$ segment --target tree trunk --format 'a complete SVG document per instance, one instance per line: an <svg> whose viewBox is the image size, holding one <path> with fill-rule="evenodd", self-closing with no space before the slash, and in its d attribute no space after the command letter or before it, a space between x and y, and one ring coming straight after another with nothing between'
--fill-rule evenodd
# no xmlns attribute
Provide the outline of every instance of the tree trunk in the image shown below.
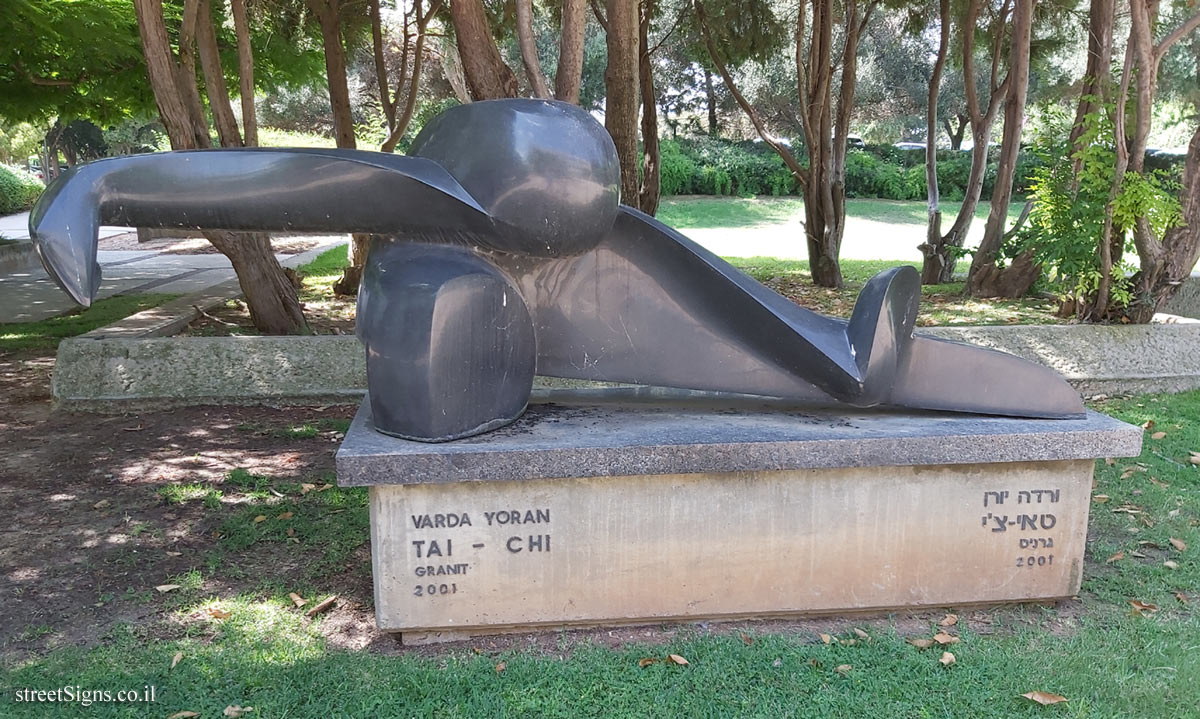
<svg viewBox="0 0 1200 719"><path fill-rule="evenodd" d="M195 60L195 40L202 3L198 0L184 0L182 22L178 40L178 63L173 63L176 86L180 93L188 112L196 146L202 148L211 147L211 142L208 125L198 87Z"/></svg>
<svg viewBox="0 0 1200 719"><path fill-rule="evenodd" d="M542 73L538 57L533 25L533 13L532 0L515 0L516 27L519 47L525 71L535 97L547 99L551 97L545 78Z"/></svg>
<svg viewBox="0 0 1200 719"><path fill-rule="evenodd" d="M968 123L968 117L961 113L956 113L956 119L958 123L957 130L952 126L948 118L942 120L952 151L961 151L961 145Z"/></svg>
<svg viewBox="0 0 1200 719"><path fill-rule="evenodd" d="M936 137L937 131L937 111L940 86L949 44L950 25L949 0L939 0L940 35L938 51L928 86L927 109L926 169L928 222L926 242L919 246L924 256L922 271L922 284L932 285L941 283L947 260L936 249L944 246L941 241L941 225L940 194L938 185Z"/></svg>
<svg viewBox="0 0 1200 719"><path fill-rule="evenodd" d="M1032 21L1034 0L1016 0L1013 15L1013 30L1009 64L1008 86L1004 109L1005 114L1002 141L995 183L988 219L980 246L973 258L967 281L966 291L974 297L1016 297L1011 293L1020 288L1020 282L1006 280L1003 276L1004 271L997 267L998 254L1003 243L1017 160L1019 152L1028 84ZM1012 272L1023 277L1027 274L1014 263ZM1028 290L1028 284L1021 293Z"/></svg>
<svg viewBox="0 0 1200 719"><path fill-rule="evenodd" d="M441 7L441 0L435 0L427 13L423 14L421 0L416 0L415 9L417 16L417 34L412 65L412 72L405 106L400 116L395 121L389 136L381 146L381 151L392 152L406 131L414 113L419 89L424 58L424 47L427 36L428 23ZM406 80L402 75L399 84L403 84ZM398 98L399 88L398 84L396 96Z"/></svg>
<svg viewBox="0 0 1200 719"><path fill-rule="evenodd" d="M654 0L644 0L640 3L639 44L639 86L642 103L641 128L643 151L643 160L638 199L638 208L651 216L656 214L660 199L660 160L656 96L653 79L653 68L651 54L648 43L648 32L654 9Z"/></svg>
<svg viewBox="0 0 1200 719"><path fill-rule="evenodd" d="M262 233L237 233L207 230L204 235L216 248L229 258L237 276L253 322L256 328L267 334L293 334L308 330L293 282L279 265L271 249L269 235Z"/></svg>
<svg viewBox="0 0 1200 719"><path fill-rule="evenodd" d="M337 148L355 148L356 144L347 80L346 56L341 36L340 0L308 0L309 5L318 18L322 35L327 78L327 83L333 119L334 138Z"/></svg>
<svg viewBox="0 0 1200 719"><path fill-rule="evenodd" d="M465 104L472 100L467 85L461 59L458 53L456 45L447 38L443 38L439 50L439 58L443 74L459 102Z"/></svg>
<svg viewBox="0 0 1200 719"><path fill-rule="evenodd" d="M621 172L621 198L623 202L634 205L638 203L639 191L637 156L638 142L638 94L639 72L638 38L639 34L639 0L607 0L607 65L605 73L606 98L605 105L605 125L616 146Z"/></svg>
<svg viewBox="0 0 1200 719"><path fill-rule="evenodd" d="M199 11L196 40L204 78L206 92L220 143L222 147L242 147L242 140L232 108L221 62L211 12L209 0L201 0Z"/></svg>
<svg viewBox="0 0 1200 719"><path fill-rule="evenodd" d="M245 146L258 146L258 139L254 84L254 63L245 0L230 0L231 11L236 37L239 74L239 88L243 127L243 142Z"/></svg>
<svg viewBox="0 0 1200 719"><path fill-rule="evenodd" d="M369 0L369 11L371 23L372 39L372 50L378 94L389 132L395 129L395 106L392 101L386 61L385 57L382 24L379 0ZM406 27L404 39L404 61L407 63L408 38ZM402 71L400 81L404 83L404 75Z"/></svg>
<svg viewBox="0 0 1200 719"><path fill-rule="evenodd" d="M512 71L504 62L496 46L481 0L454 0L449 7L458 50L470 95L475 100L483 100L518 96L517 80Z"/></svg>
<svg viewBox="0 0 1200 719"><path fill-rule="evenodd" d="M272 334L299 333L308 329L293 285L272 253L267 236L259 233L205 232L206 236L215 247L230 259L248 304L252 321L260 331ZM150 84L174 150L196 149L197 139L174 72L175 63L163 17L161 0L134 0ZM191 82L195 89L194 74Z"/></svg>
<svg viewBox="0 0 1200 719"><path fill-rule="evenodd" d="M560 33L559 61L555 77L555 99L579 105L579 100L584 53L587 5L586 0L563 0Z"/></svg>
<svg viewBox="0 0 1200 719"><path fill-rule="evenodd" d="M1087 65L1083 79L1074 123L1069 136L1069 146L1078 152L1078 141L1084 129L1084 120L1086 116L1096 111L1108 94L1107 90L1112 69L1112 47L1115 10L1115 0L1091 0L1089 15ZM1073 163L1073 174L1077 176L1081 167L1081 160L1075 159Z"/></svg>
<svg viewBox="0 0 1200 719"><path fill-rule="evenodd" d="M708 68L703 68L707 110L708 118L708 134L712 136L717 136L719 130L715 90L711 73Z"/></svg>

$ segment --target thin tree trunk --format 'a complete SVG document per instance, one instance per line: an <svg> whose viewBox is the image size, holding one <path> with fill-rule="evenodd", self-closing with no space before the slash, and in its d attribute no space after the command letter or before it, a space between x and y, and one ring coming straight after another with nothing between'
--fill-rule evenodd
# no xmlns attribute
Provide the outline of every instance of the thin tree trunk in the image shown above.
<svg viewBox="0 0 1200 719"><path fill-rule="evenodd" d="M639 43L639 86L642 103L641 128L643 151L643 160L638 199L638 206L640 210L650 215L656 214L660 198L660 160L656 96L653 78L653 69L651 53L648 43L648 32L654 9L654 0L643 0L640 4Z"/></svg>
<svg viewBox="0 0 1200 719"><path fill-rule="evenodd" d="M639 65L638 60L639 0L606 0L607 40L608 55L605 76L606 95L605 106L605 125L615 145L621 168L621 199L628 204L637 204L639 192L637 155L638 137L638 101Z"/></svg>
<svg viewBox="0 0 1200 719"><path fill-rule="evenodd" d="M379 0L369 0L369 8L372 36L372 52L377 84L378 95L389 131L394 130L395 126L395 106L392 101L391 90L384 51L384 46L381 15ZM407 55L407 32L405 38L405 55ZM405 79L402 71L401 76L401 84Z"/></svg>
<svg viewBox="0 0 1200 719"><path fill-rule="evenodd" d="M424 47L427 36L427 28L430 21L441 6L441 0L434 0L427 14L421 15L421 0L416 0L415 11L418 17L418 26L412 68L412 73L405 105L400 117L396 120L395 125L387 138L381 147L381 151L393 152L399 140L403 137L414 114L423 66L424 54ZM405 82L402 76L400 82Z"/></svg>
<svg viewBox="0 0 1200 719"><path fill-rule="evenodd" d="M236 38L239 74L239 89L243 128L242 127L243 142L245 146L258 146L258 132L255 101L254 64L245 0L230 0L230 4Z"/></svg>
<svg viewBox="0 0 1200 719"><path fill-rule="evenodd" d="M355 148L356 144L349 95L345 52L341 37L340 0L308 0L309 5L318 18L321 30L324 50L328 89L333 119L333 129L336 146L340 148Z"/></svg>
<svg viewBox="0 0 1200 719"><path fill-rule="evenodd" d="M191 149L197 147L191 116L179 89L175 75L175 61L163 18L162 0L134 0L135 7L149 80L163 124L174 149Z"/></svg>
<svg viewBox="0 0 1200 719"><path fill-rule="evenodd" d="M185 0L183 8L183 17L178 42L178 62L174 63L174 72L175 82L186 107L195 139L195 146L203 148L211 147L208 125L198 87L195 60L195 39L201 5L200 0Z"/></svg>
<svg viewBox="0 0 1200 719"><path fill-rule="evenodd" d="M712 136L717 136L719 129L716 101L716 96L711 71L706 67L703 68L706 99L706 103L708 118L708 134Z"/></svg>
<svg viewBox="0 0 1200 719"><path fill-rule="evenodd" d="M444 38L440 44L439 59L443 74L459 102L465 104L472 100L468 88L461 60L456 45Z"/></svg>
<svg viewBox="0 0 1200 719"><path fill-rule="evenodd" d="M585 0L563 0L560 33L559 61L555 77L555 99L579 105L579 100L584 53L587 5Z"/></svg>
<svg viewBox="0 0 1200 719"><path fill-rule="evenodd" d="M515 4L516 26L519 47L525 71L535 97L547 99L551 97L545 78L542 72L537 54L537 50L533 27L533 13L532 0L514 0Z"/></svg>
<svg viewBox="0 0 1200 719"><path fill-rule="evenodd" d="M936 136L937 132L937 110L940 87L949 45L950 25L949 0L939 0L940 35L938 51L928 86L927 107L926 171L928 220L926 241L919 248L923 253L922 284L932 285L941 283L946 260L936 250L941 244L941 225L940 194L938 185Z"/></svg>
<svg viewBox="0 0 1200 719"><path fill-rule="evenodd" d="M1013 32L1009 63L1009 85L1005 102L1004 128L995 184L988 219L980 246L973 258L967 281L967 292L976 297L1004 296L1013 297L1024 295L1038 274L1031 269L1014 263L1011 272L1006 272L997 265L998 254L1003 242L1021 138L1028 84L1032 21L1034 0L1015 0L1013 16Z"/></svg>
<svg viewBox="0 0 1200 719"><path fill-rule="evenodd" d="M222 66L211 14L210 0L201 0L199 11L196 40L202 67L206 93L221 147L242 147L242 140L232 108Z"/></svg>
<svg viewBox="0 0 1200 719"><path fill-rule="evenodd" d="M1113 34L1115 14L1115 0L1091 0L1089 12L1087 63L1074 123L1069 136L1069 145L1077 152L1079 139L1084 130L1084 123L1086 116L1096 111L1108 94L1108 87L1111 71ZM1083 160L1073 159L1073 175L1078 176Z"/></svg>
<svg viewBox="0 0 1200 719"><path fill-rule="evenodd" d="M515 97L519 94L516 78L512 71L504 62L496 46L481 0L454 0L449 7L458 50L470 95L475 100L482 100Z"/></svg>

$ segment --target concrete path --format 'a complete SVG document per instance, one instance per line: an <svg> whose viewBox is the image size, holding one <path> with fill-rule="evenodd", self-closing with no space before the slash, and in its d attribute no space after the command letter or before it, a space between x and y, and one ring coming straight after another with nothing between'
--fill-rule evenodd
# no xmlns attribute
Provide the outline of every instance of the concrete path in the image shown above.
<svg viewBox="0 0 1200 719"><path fill-rule="evenodd" d="M145 293L190 294L236 278L228 259L220 254L168 254L160 250L137 250L103 251L97 252L102 275L98 300L120 294ZM0 274L0 323L40 321L67 312L77 307L53 282L41 267L35 266ZM0 235L11 239L28 240L28 212L0 218ZM126 227L102 227L100 237L104 238L135 231ZM342 235L320 238L323 250L347 240ZM281 261L290 258L291 254L277 254Z"/></svg>

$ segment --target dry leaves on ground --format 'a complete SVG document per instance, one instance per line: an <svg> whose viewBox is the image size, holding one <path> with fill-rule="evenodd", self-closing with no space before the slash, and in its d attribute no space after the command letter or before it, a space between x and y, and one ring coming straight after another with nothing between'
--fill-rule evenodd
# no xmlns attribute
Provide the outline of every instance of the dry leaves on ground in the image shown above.
<svg viewBox="0 0 1200 719"><path fill-rule="evenodd" d="M934 641L941 645L955 644L961 641L959 637L944 632L940 632L933 637Z"/></svg>
<svg viewBox="0 0 1200 719"><path fill-rule="evenodd" d="M922 638L918 639L911 639L907 642L919 649L926 649L933 646L936 643L931 639Z"/></svg>
<svg viewBox="0 0 1200 719"><path fill-rule="evenodd" d="M171 714L166 719L192 719L200 716L197 712L185 710Z"/></svg>
<svg viewBox="0 0 1200 719"><path fill-rule="evenodd" d="M1146 616L1158 611L1157 605L1140 601L1141 600L1132 600L1128 602L1133 608L1134 612L1143 616Z"/></svg>
<svg viewBox="0 0 1200 719"><path fill-rule="evenodd" d="M503 673L507 667L506 662L502 661L495 665L494 669L497 674Z"/></svg>
<svg viewBox="0 0 1200 719"><path fill-rule="evenodd" d="M254 517L253 522L257 524L262 522L266 520L268 518L264 515L261 514Z"/></svg>
<svg viewBox="0 0 1200 719"><path fill-rule="evenodd" d="M227 619L231 616L231 612L217 607L212 607L207 610L207 614L214 619L222 620Z"/></svg>
<svg viewBox="0 0 1200 719"><path fill-rule="evenodd" d="M1126 556L1123 550L1117 552L1107 559L1105 563L1110 564L1122 559Z"/></svg>
<svg viewBox="0 0 1200 719"><path fill-rule="evenodd" d="M309 601L305 599L300 595L295 592L290 592L289 597L294 603L295 607L300 608Z"/></svg>
<svg viewBox="0 0 1200 719"><path fill-rule="evenodd" d="M306 613L307 616L312 617L329 609L334 605L337 599L337 595L333 595L309 609Z"/></svg>
<svg viewBox="0 0 1200 719"><path fill-rule="evenodd" d="M1050 705L1068 701L1066 697L1053 693L1041 691L1033 691L1020 695L1023 697L1042 705Z"/></svg>
<svg viewBox="0 0 1200 719"><path fill-rule="evenodd" d="M1151 434L1151 439L1155 440L1159 440L1163 439L1167 436L1167 432L1160 431L1155 433Z"/></svg>
<svg viewBox="0 0 1200 719"><path fill-rule="evenodd" d="M845 676L852 670L852 666L848 664L843 664L835 667L834 671L841 675Z"/></svg>
<svg viewBox="0 0 1200 719"><path fill-rule="evenodd" d="M668 660L673 663L677 665L685 666L689 664L688 660L681 656L676 654L668 654Z"/></svg>
<svg viewBox="0 0 1200 719"><path fill-rule="evenodd" d="M228 705L223 712L223 716L233 719L238 719L249 713L254 711L254 708L250 706L243 707L238 705Z"/></svg>
<svg viewBox="0 0 1200 719"><path fill-rule="evenodd" d="M950 652L944 652L939 660L940 663L945 666L949 666L955 663L956 659L954 654Z"/></svg>
<svg viewBox="0 0 1200 719"><path fill-rule="evenodd" d="M948 627L953 626L957 624L959 619L957 615L951 613L947 613L943 619L939 622L939 626L944 627Z"/></svg>
<svg viewBox="0 0 1200 719"><path fill-rule="evenodd" d="M156 590L161 593L165 593L179 589L182 585L174 584L163 584L155 587Z"/></svg>
<svg viewBox="0 0 1200 719"><path fill-rule="evenodd" d="M183 658L183 652L179 651L174 655L170 664L170 669L174 669Z"/></svg>
<svg viewBox="0 0 1200 719"><path fill-rule="evenodd" d="M1186 551L1188 545L1183 541L1179 539L1173 537L1168 539L1170 543L1177 551L1182 552Z"/></svg>

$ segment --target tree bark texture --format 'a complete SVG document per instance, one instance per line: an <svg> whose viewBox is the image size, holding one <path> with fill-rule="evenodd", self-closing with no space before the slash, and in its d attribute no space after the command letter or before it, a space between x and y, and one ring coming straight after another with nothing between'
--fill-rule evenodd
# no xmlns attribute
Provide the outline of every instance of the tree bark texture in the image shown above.
<svg viewBox="0 0 1200 719"><path fill-rule="evenodd" d="M605 103L605 126L614 142L621 168L621 198L623 202L637 206L639 191L637 154L638 146L638 110L639 64L638 44L639 28L639 0L606 0L607 40L607 65L605 73L606 98Z"/></svg>
<svg viewBox="0 0 1200 719"><path fill-rule="evenodd" d="M482 0L453 0L449 7L458 50L465 76L468 91L473 100L484 100L518 96L517 78L504 62L493 39Z"/></svg>
<svg viewBox="0 0 1200 719"><path fill-rule="evenodd" d="M532 0L514 0L515 8L517 37L523 65L533 93L535 97L546 99L551 97L547 83L541 69L540 63L537 53L536 41L533 26L533 11Z"/></svg>
<svg viewBox="0 0 1200 719"><path fill-rule="evenodd" d="M587 5L586 0L563 0L558 65L555 77L555 99L579 105L579 100L584 53Z"/></svg>
<svg viewBox="0 0 1200 719"><path fill-rule="evenodd" d="M656 214L660 199L660 159L656 94L654 84L651 51L648 44L649 27L655 9L653 0L642 0L640 5L639 42L639 87L642 103L641 128L643 159L638 198L638 208L651 216Z"/></svg>
<svg viewBox="0 0 1200 719"><path fill-rule="evenodd" d="M937 150L936 143L938 115L937 110L940 87L949 45L950 25L949 0L939 0L940 33L938 50L928 86L927 107L926 171L928 220L926 242L919 246L923 254L922 284L931 285L941 283L946 261L935 249L941 244L941 221L940 196L937 173Z"/></svg>
<svg viewBox="0 0 1200 719"><path fill-rule="evenodd" d="M713 82L712 75L709 68L703 68L708 120L708 134L715 137L719 131L719 127L716 103L716 95Z"/></svg>
<svg viewBox="0 0 1200 719"><path fill-rule="evenodd" d="M981 243L973 258L967 281L966 291L974 297L1015 297L1023 295L1036 279L1037 270L1027 263L1014 263L1008 268L998 267L998 255L1005 237L1005 229L1020 145L1028 86L1031 39L1034 0L1015 0L1009 63L1008 85L1004 106L1004 125L995 183L988 217Z"/></svg>
<svg viewBox="0 0 1200 719"><path fill-rule="evenodd" d="M255 101L254 68L254 59L250 39L250 33L245 0L230 0L230 4L236 38L239 74L239 89L243 128L242 129L243 142L245 146L258 146L258 131Z"/></svg>
<svg viewBox="0 0 1200 719"><path fill-rule="evenodd" d="M196 42L202 68L206 93L221 147L242 147L242 140L232 108L221 62L215 31L212 20L212 9L209 0L201 0L197 27Z"/></svg>
<svg viewBox="0 0 1200 719"><path fill-rule="evenodd" d="M345 51L341 36L341 0L308 0L308 4L318 19L322 35L328 88L333 119L334 138L337 148L355 148L356 144L347 79L347 68Z"/></svg>

